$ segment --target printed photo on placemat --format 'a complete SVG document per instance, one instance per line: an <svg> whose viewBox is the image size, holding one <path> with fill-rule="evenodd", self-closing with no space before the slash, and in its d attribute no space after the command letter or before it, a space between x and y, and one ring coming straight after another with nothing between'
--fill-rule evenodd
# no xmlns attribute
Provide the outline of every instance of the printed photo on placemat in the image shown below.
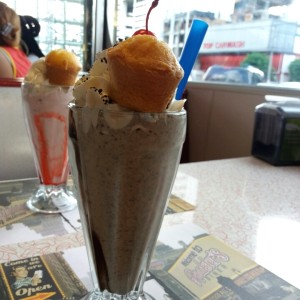
<svg viewBox="0 0 300 300"><path fill-rule="evenodd" d="M23 194L21 199L17 196L10 197L9 200L11 203L10 205L5 207L1 206L0 207L0 228L6 226L6 225L14 223L20 220L33 214L33 212L28 209L26 205L26 202L30 195L28 195L28 198L24 198Z"/></svg>
<svg viewBox="0 0 300 300"><path fill-rule="evenodd" d="M4 263L0 265L0 300L28 300L35 299L42 300L46 299L57 300L81 299L88 292L80 280L60 253L54 253L45 255L33 257Z"/></svg>
<svg viewBox="0 0 300 300"><path fill-rule="evenodd" d="M0 193L0 228L9 224L14 223L32 214L32 212L26 206L26 201L31 197L33 192L36 188L37 182L36 180L30 180L22 182L10 182L1 184Z"/></svg>
<svg viewBox="0 0 300 300"><path fill-rule="evenodd" d="M154 253L145 285L145 290L157 300L180 300L184 299L195 300L213 300L236 299L255 300L260 299L269 300L279 299L283 300L300 299L300 290L227 245L222 241L206 233L203 229L193 224L190 223L186 224L179 224L162 229Z"/></svg>
<svg viewBox="0 0 300 300"><path fill-rule="evenodd" d="M169 200L166 212L166 214L171 214L181 212L190 211L195 209L195 206L191 204L185 200L173 194L171 194Z"/></svg>

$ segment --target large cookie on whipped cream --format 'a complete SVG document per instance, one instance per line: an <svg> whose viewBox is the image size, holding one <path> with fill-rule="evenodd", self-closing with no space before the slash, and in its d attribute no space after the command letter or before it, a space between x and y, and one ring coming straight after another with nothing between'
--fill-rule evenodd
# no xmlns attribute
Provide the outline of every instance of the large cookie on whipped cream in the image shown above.
<svg viewBox="0 0 300 300"><path fill-rule="evenodd" d="M135 35L121 42L115 46L107 50L108 69L110 80L108 93L110 98L122 106L132 110L144 112L164 112L173 98L177 86L183 76L183 71L172 51L166 43L158 40L155 36L149 35Z"/></svg>

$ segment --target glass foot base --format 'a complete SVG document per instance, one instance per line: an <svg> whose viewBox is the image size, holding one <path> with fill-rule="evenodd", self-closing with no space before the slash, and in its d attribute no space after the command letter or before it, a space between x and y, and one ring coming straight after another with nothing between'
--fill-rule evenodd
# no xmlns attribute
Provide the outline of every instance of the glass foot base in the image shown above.
<svg viewBox="0 0 300 300"><path fill-rule="evenodd" d="M68 191L66 185L51 186L45 185L40 185L38 189L34 195L27 201L27 207L31 210L35 212L48 213L59 213L66 212L72 210L77 206L77 202L73 195L71 191Z"/></svg>
<svg viewBox="0 0 300 300"><path fill-rule="evenodd" d="M154 300L154 298L150 296L145 293L140 294L136 292L132 292L124 296L125 295L122 295L112 294L106 291L102 292L96 290L92 292L91 292L80 299L83 300Z"/></svg>

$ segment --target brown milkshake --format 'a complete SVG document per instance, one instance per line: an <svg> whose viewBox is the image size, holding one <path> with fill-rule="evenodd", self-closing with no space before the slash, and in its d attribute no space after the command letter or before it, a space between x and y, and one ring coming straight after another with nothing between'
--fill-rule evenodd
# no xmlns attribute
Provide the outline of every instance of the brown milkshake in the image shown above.
<svg viewBox="0 0 300 300"><path fill-rule="evenodd" d="M83 108L72 106L70 113L70 135L71 143L70 159L73 166L76 162L78 172L72 172L77 175L76 180L79 184L82 200L89 222L88 226L91 235L96 265L96 270L101 289L122 295L134 290L143 267L147 262L154 246L161 223L170 189L172 185L180 157L181 149L185 134L185 112L171 113L147 114L132 112L117 112L106 110L100 110L96 114L88 108ZM115 120L124 126L117 129L110 124L111 120ZM95 117L94 122L88 121Z"/></svg>
<svg viewBox="0 0 300 300"><path fill-rule="evenodd" d="M186 129L186 113L183 107L184 101L172 101L174 92L184 72L167 44L158 40L146 30L146 35L137 34L98 54L95 62L90 72L76 83L74 90L74 103L70 104L69 125L69 157L75 184L78 192L79 204L90 255L93 259L92 269L99 284L99 292L88 299L112 299L124 300L135 299L145 299L143 295L143 282L163 218L168 198L179 162ZM154 1L152 7L159 2Z"/></svg>

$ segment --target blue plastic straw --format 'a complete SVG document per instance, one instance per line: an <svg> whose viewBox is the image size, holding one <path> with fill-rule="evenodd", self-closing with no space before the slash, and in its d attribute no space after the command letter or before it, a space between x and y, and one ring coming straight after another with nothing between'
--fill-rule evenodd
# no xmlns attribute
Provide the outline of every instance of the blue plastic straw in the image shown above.
<svg viewBox="0 0 300 300"><path fill-rule="evenodd" d="M186 86L189 77L194 64L198 54L204 38L208 27L208 24L201 20L194 19L185 45L180 58L179 62L182 67L184 71L184 76L180 82L178 86L176 94L175 99L178 100L182 99L182 95Z"/></svg>

